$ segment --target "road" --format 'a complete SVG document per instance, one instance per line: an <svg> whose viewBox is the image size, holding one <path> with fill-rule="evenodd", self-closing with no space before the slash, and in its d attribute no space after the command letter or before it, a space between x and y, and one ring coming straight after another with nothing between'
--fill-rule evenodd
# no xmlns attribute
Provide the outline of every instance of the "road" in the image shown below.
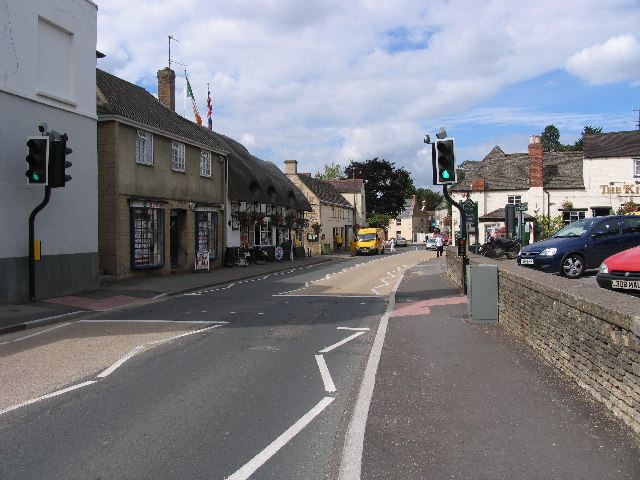
<svg viewBox="0 0 640 480"><path fill-rule="evenodd" d="M0 378L0 479L138 478L321 479L336 471L348 417L379 320L385 311L389 294L404 270L435 255L424 250L407 249L383 256L354 258L344 262L283 273L172 298L129 309L91 315L81 321L63 323L22 334L4 335L0 341L3 366Z"/></svg>

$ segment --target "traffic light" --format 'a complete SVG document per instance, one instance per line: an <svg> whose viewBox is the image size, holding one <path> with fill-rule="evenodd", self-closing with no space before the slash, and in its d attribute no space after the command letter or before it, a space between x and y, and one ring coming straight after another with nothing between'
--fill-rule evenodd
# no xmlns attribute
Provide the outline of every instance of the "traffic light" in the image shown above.
<svg viewBox="0 0 640 480"><path fill-rule="evenodd" d="M72 177L66 173L66 168L72 167L72 163L66 159L66 155L72 153L72 149L65 145L69 137L65 134L50 142L49 149L49 186L53 188L60 187L64 187L66 182L70 181Z"/></svg>
<svg viewBox="0 0 640 480"><path fill-rule="evenodd" d="M433 151L433 185L448 185L457 183L456 176L456 168L454 142L453 138L437 139Z"/></svg>
<svg viewBox="0 0 640 480"><path fill-rule="evenodd" d="M460 256L466 256L466 252L465 239L463 238L458 238L456 239L457 251L457 255Z"/></svg>
<svg viewBox="0 0 640 480"><path fill-rule="evenodd" d="M25 172L28 178L28 184L34 184L47 185L47 175L49 151L49 137L45 136L33 136L28 138L27 145L29 149L29 153L26 158L29 166L29 169Z"/></svg>

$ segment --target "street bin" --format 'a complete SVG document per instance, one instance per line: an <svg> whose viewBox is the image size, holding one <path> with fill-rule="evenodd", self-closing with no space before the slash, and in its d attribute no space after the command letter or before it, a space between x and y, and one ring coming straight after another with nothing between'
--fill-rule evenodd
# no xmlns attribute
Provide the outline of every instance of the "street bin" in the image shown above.
<svg viewBox="0 0 640 480"><path fill-rule="evenodd" d="M468 280L467 291L469 302L468 304L469 312L472 321L498 321L498 267L495 265L470 265L467 276Z"/></svg>
<svg viewBox="0 0 640 480"><path fill-rule="evenodd" d="M328 243L324 243L323 246L322 253L323 255L327 255L331 254L331 245Z"/></svg>

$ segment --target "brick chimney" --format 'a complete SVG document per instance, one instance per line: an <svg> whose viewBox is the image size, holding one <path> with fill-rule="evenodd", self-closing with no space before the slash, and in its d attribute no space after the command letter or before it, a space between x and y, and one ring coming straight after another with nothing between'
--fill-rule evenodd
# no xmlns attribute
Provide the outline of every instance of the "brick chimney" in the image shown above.
<svg viewBox="0 0 640 480"><path fill-rule="evenodd" d="M158 84L158 99L173 111L175 111L175 80L176 76L174 71L167 67L157 72Z"/></svg>
<svg viewBox="0 0 640 480"><path fill-rule="evenodd" d="M540 136L536 135L530 135L530 142L528 147L529 161L529 187L543 187L543 149Z"/></svg>
<svg viewBox="0 0 640 480"><path fill-rule="evenodd" d="M284 161L285 165L285 174L290 175L297 175L297 164L298 164L297 160L286 160Z"/></svg>
<svg viewBox="0 0 640 480"><path fill-rule="evenodd" d="M472 191L484 191L485 189L485 180L481 179L477 179L472 181Z"/></svg>

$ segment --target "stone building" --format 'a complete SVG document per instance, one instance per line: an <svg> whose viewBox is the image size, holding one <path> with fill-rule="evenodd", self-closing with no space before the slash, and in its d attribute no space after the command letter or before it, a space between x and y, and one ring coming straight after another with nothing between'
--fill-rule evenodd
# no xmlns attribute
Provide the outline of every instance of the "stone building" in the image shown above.
<svg viewBox="0 0 640 480"><path fill-rule="evenodd" d="M285 173L302 192L307 197L313 211L305 214L306 224L305 234L306 244L312 255L325 254L337 249L336 237L340 236L343 240L343 248L348 250L349 244L344 241L353 237L352 231L355 217L353 206L336 189L331 183L315 179L308 173L297 173L297 160L285 160Z"/></svg>
<svg viewBox="0 0 640 480"><path fill-rule="evenodd" d="M465 178L449 190L455 202L463 202L469 198L478 203L479 229L479 241L484 242L489 235L505 226L505 208L506 204L525 205L527 209L524 213L524 241L535 241L534 222L536 215L559 216L567 223L586 217L606 215L617 212L622 206L630 202L640 203L640 131L584 135L584 151L558 152L543 152L540 136L531 136L528 153L505 154L498 145L480 162L473 163L465 172ZM458 209L453 208L453 230L458 231L460 226Z"/></svg>
<svg viewBox="0 0 640 480"><path fill-rule="evenodd" d="M177 114L174 103L164 104L144 89L98 69L97 76L98 150L99 176L99 227L100 267L105 275L118 279L135 276L193 270L197 252L206 252L211 266L221 265L224 240L224 212L226 185L226 165L228 153L205 129ZM160 70L159 84L176 81L172 71Z"/></svg>
<svg viewBox="0 0 640 480"><path fill-rule="evenodd" d="M390 237L398 238L402 237L411 242L421 242L425 241L426 235L430 232L429 228L434 219L434 212L429 213L427 210L427 202L418 203L416 194L412 198L406 199L402 212L395 218L390 221L388 232Z"/></svg>

